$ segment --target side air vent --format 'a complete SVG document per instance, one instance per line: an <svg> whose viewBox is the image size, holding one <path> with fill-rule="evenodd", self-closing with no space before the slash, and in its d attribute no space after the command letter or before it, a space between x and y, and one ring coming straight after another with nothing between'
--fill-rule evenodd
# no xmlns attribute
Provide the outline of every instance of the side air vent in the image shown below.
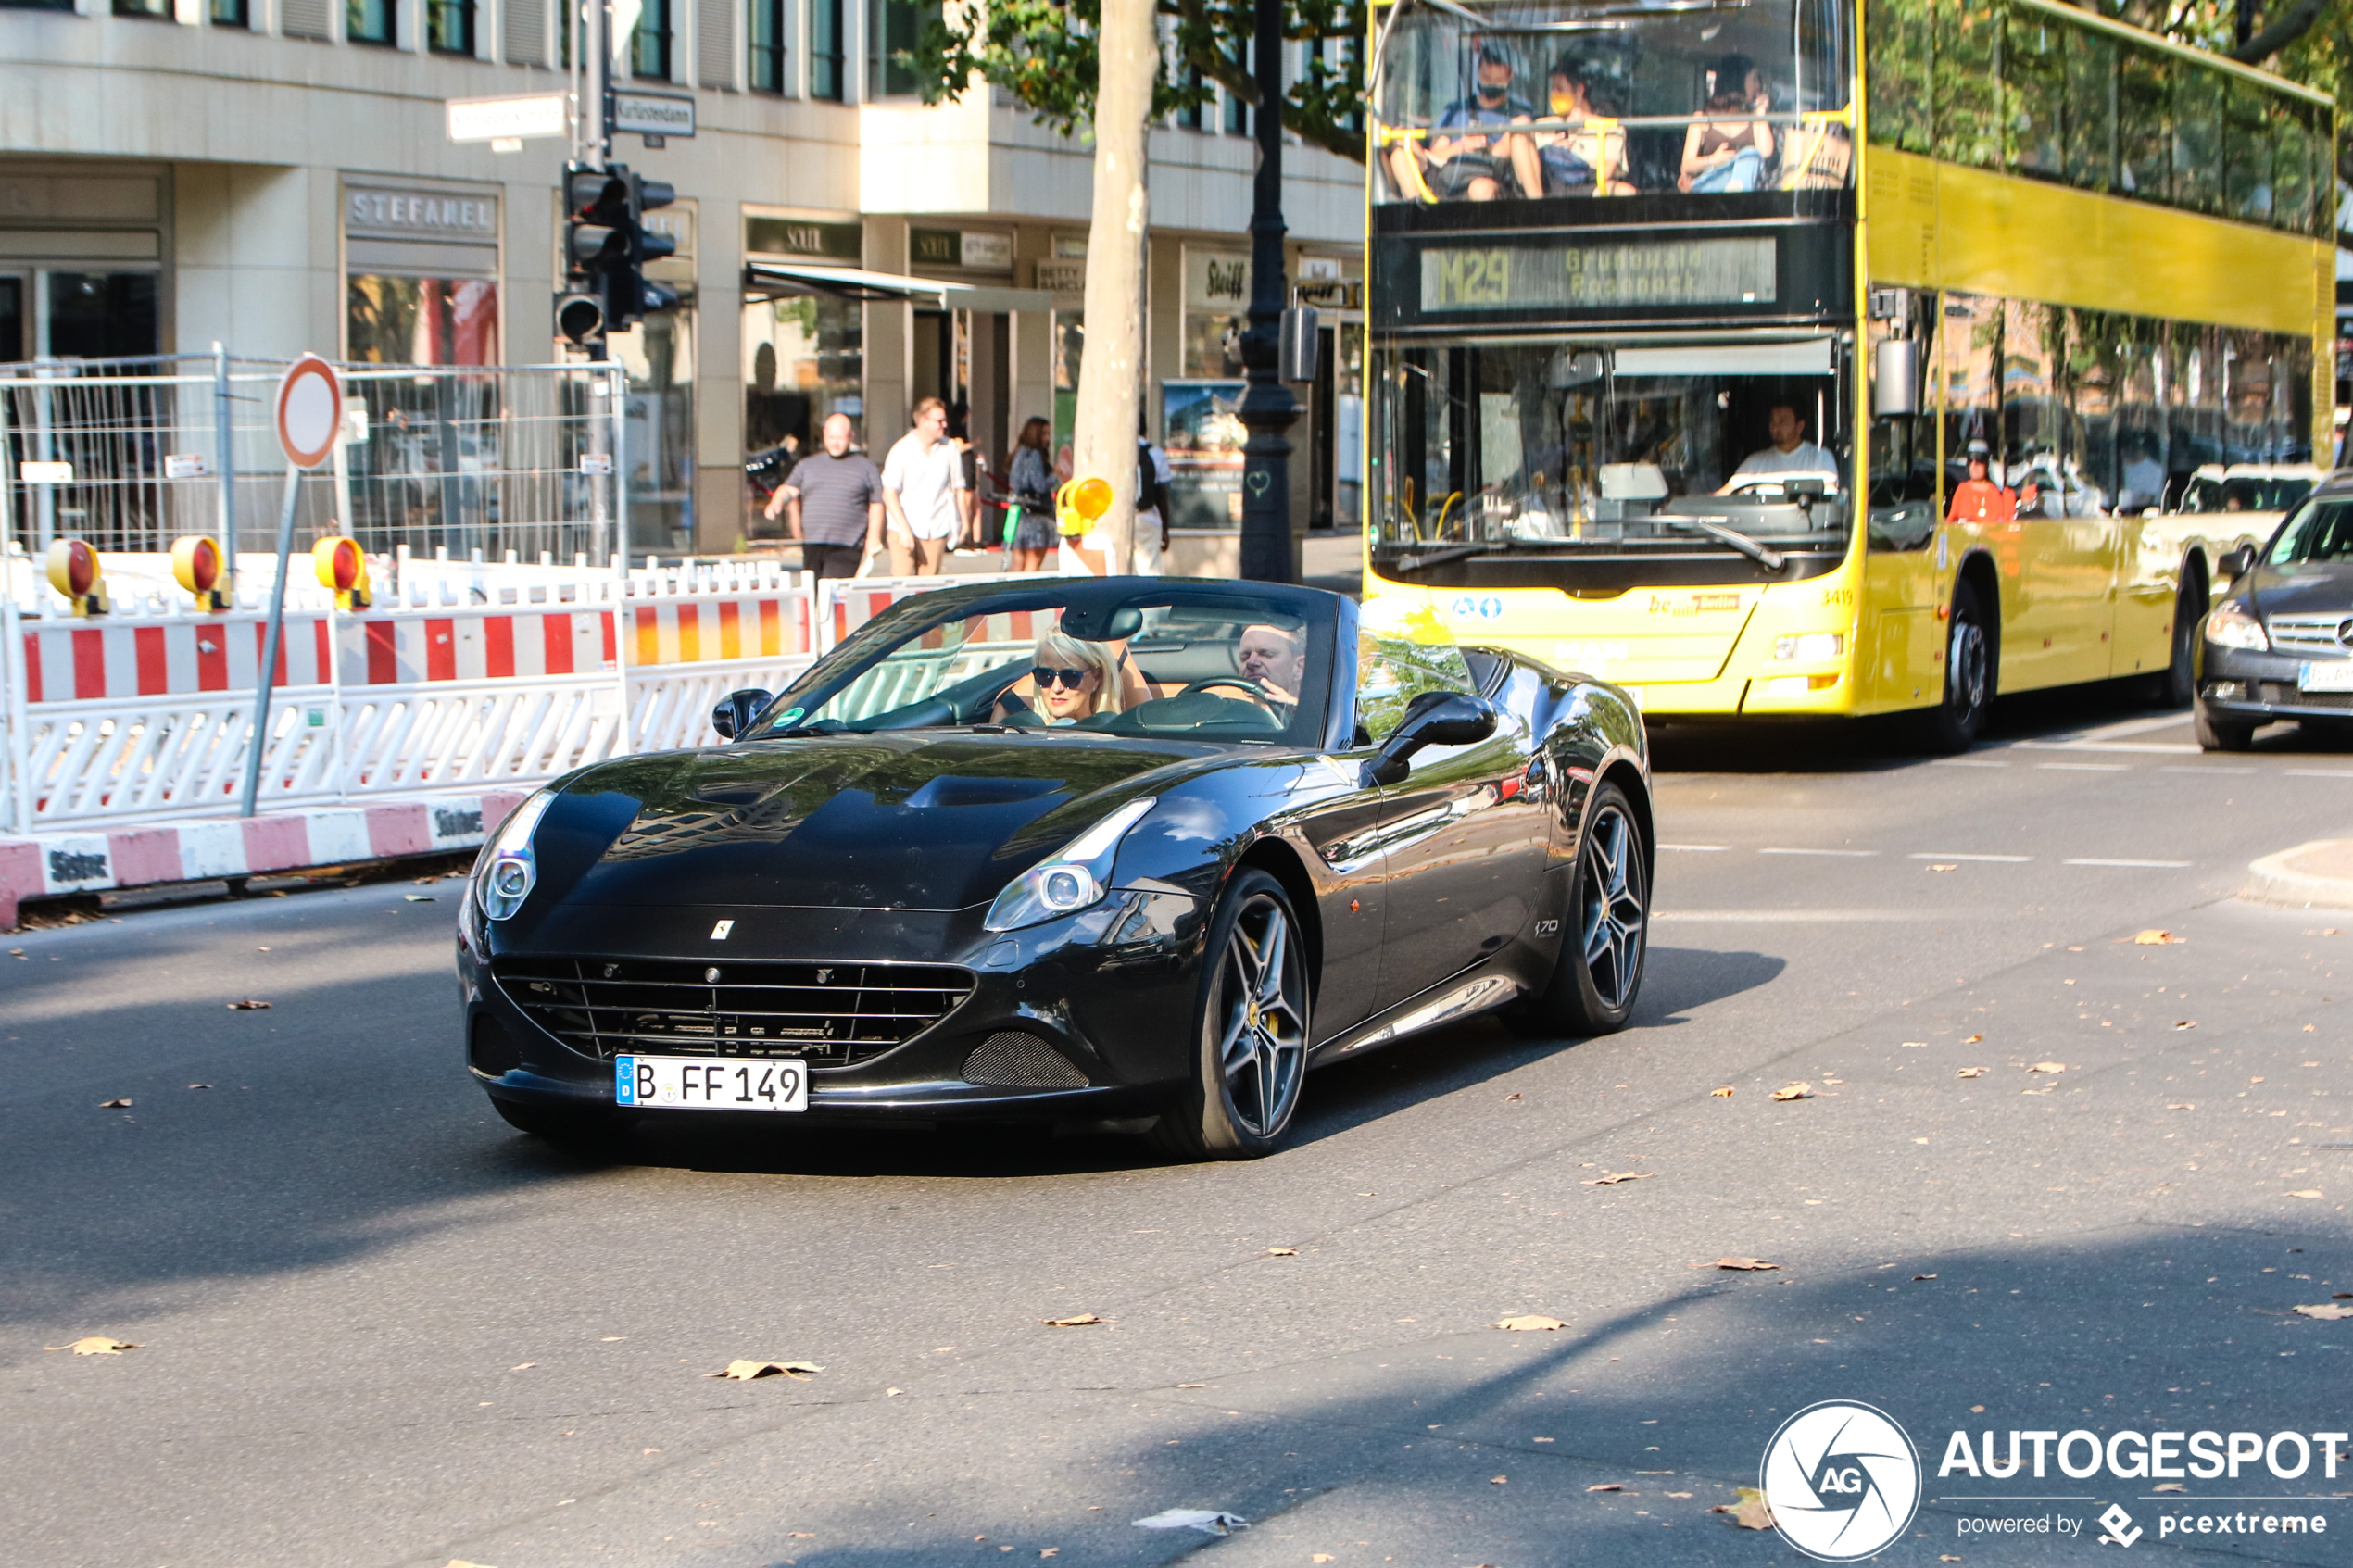
<svg viewBox="0 0 2353 1568"><path fill-rule="evenodd" d="M1011 1031L993 1034L968 1056L963 1073L963 1080L975 1085L1053 1088L1077 1088L1088 1086L1089 1080L1082 1071L1040 1037L1025 1032Z"/></svg>
<svg viewBox="0 0 2353 1568"><path fill-rule="evenodd" d="M500 1021L485 1010L475 1014L470 1043L470 1061L478 1072L498 1077L522 1065L520 1051L510 1034Z"/></svg>

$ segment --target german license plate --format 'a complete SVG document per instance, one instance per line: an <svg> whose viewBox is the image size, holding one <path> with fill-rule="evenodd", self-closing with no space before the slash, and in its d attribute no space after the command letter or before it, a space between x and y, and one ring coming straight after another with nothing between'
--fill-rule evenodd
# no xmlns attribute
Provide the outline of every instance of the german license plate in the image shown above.
<svg viewBox="0 0 2353 1568"><path fill-rule="evenodd" d="M805 1063L797 1060L749 1060L624 1055L615 1059L615 1096L618 1106L646 1109L798 1112L808 1107L808 1078Z"/></svg>
<svg viewBox="0 0 2353 1568"><path fill-rule="evenodd" d="M2310 692L2353 692L2353 661L2306 663L2301 666L2298 684L2301 690Z"/></svg>

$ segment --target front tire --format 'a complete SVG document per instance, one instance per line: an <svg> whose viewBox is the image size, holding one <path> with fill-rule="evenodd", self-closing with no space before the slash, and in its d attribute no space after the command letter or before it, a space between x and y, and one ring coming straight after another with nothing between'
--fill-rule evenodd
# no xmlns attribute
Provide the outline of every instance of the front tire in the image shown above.
<svg viewBox="0 0 2353 1568"><path fill-rule="evenodd" d="M1985 723L1994 690L1995 670L1994 633L1974 588L1968 582L1957 582L1951 605L1943 702L1928 715L1929 744L1944 754L1965 753L1974 745Z"/></svg>
<svg viewBox="0 0 2353 1568"><path fill-rule="evenodd" d="M1525 1032L1589 1036L1617 1032L1629 1021L1644 973L1647 947L1649 856L1643 833L1629 799L1616 784L1604 784L1595 794L1577 857L1559 955L1550 985L1523 1007L1514 1022Z"/></svg>
<svg viewBox="0 0 2353 1568"><path fill-rule="evenodd" d="M1192 1081L1178 1104L1164 1113L1154 1131L1155 1141L1170 1153L1191 1160L1259 1159L1282 1146L1297 1108L1306 1068L1310 1017L1305 955L1296 917L1280 883L1254 868L1238 872L1221 898L1205 944L1195 1023Z"/></svg>
<svg viewBox="0 0 2353 1568"><path fill-rule="evenodd" d="M2194 706L2192 717L2194 736L2202 751L2242 752L2250 750L2255 725L2223 719L2211 713L2204 702L2200 701Z"/></svg>

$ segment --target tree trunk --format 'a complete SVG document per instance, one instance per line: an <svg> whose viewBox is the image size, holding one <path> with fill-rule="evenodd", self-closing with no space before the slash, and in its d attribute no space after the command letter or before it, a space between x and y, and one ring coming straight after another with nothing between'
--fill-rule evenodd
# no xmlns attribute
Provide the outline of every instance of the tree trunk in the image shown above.
<svg viewBox="0 0 2353 1568"><path fill-rule="evenodd" d="M1085 332L1074 444L1074 473L1109 480L1116 498L1098 526L1107 543L1106 571L1124 574L1131 566L1138 471L1137 448L1142 375L1143 252L1147 228L1145 169L1147 122L1159 57L1153 0L1102 0L1099 47L1100 75L1093 119L1095 163L1085 293Z"/></svg>

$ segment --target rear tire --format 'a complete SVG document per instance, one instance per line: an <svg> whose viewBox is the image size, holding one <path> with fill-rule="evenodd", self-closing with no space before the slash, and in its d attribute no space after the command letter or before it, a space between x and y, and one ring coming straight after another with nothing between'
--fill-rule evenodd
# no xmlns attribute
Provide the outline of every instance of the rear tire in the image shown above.
<svg viewBox="0 0 2353 1568"><path fill-rule="evenodd" d="M1305 953L1298 922L1281 884L1264 872L1247 868L1235 875L1218 904L1204 947L1195 1018L1192 1079L1177 1104L1164 1113L1151 1134L1156 1146L1177 1157L1193 1160L1258 1159L1282 1147L1297 1109L1306 1068L1310 1011Z"/></svg>
<svg viewBox="0 0 2353 1568"><path fill-rule="evenodd" d="M1554 972L1545 990L1529 997L1512 1020L1523 1033L1586 1037L1622 1030L1630 1018L1643 978L1647 947L1649 856L1642 828L1628 797L1616 784L1603 784L1590 806L1583 840L1579 847Z"/></svg>
<svg viewBox="0 0 2353 1568"><path fill-rule="evenodd" d="M560 1147L583 1149L600 1148L621 1141L626 1129L609 1109L563 1105L525 1104L492 1097L491 1103L501 1118L517 1130Z"/></svg>
<svg viewBox="0 0 2353 1568"><path fill-rule="evenodd" d="M1939 753L1957 754L1969 750L1982 731L1995 689L1995 636L1973 586L1965 581L1956 582L1950 612L1943 701L1926 716L1928 744Z"/></svg>
<svg viewBox="0 0 2353 1568"><path fill-rule="evenodd" d="M2194 735L2202 751L2244 752L2250 749L2255 725L2222 719L2211 714L2202 700L2194 706L2192 717Z"/></svg>

